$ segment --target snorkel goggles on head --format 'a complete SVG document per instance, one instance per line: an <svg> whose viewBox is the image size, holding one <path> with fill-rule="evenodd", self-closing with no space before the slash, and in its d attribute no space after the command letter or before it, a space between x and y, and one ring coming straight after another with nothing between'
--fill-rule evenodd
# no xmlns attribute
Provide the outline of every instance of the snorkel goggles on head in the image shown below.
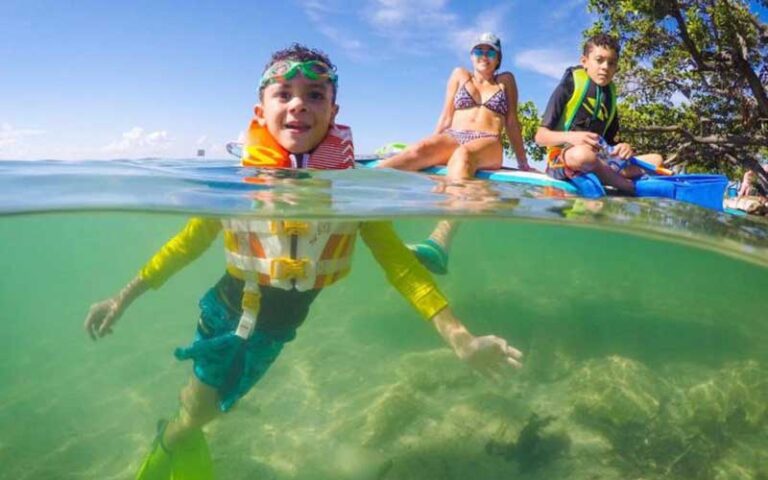
<svg viewBox="0 0 768 480"><path fill-rule="evenodd" d="M336 88L337 84L337 74L326 64L318 60L312 60L301 62L293 60L281 60L271 65L263 74L260 83L260 88L263 88L272 83L280 81L291 81L300 71L308 80L315 80L328 79Z"/></svg>

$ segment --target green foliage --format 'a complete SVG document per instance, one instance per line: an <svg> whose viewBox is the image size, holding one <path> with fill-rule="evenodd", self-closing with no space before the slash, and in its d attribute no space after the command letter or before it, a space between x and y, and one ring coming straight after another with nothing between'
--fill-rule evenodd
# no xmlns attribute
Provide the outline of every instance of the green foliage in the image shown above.
<svg viewBox="0 0 768 480"><path fill-rule="evenodd" d="M690 171L722 171L732 175L744 168L758 169L757 161L768 148L768 98L764 85L768 70L768 25L762 23L750 9L747 0L588 0L588 9L598 15L594 24L584 32L585 37L600 32L608 32L618 37L622 46L619 72L616 79L621 91L620 107L622 139L632 144L639 153L655 151L665 155L667 165L683 165Z"/></svg>
<svg viewBox="0 0 768 480"><path fill-rule="evenodd" d="M541 161L544 157L545 149L537 145L534 140L535 133L539 126L541 119L536 106L531 100L518 104L518 118L521 126L524 145L527 157L529 161ZM502 137L503 150L506 156L514 157L514 153L508 137L506 131Z"/></svg>

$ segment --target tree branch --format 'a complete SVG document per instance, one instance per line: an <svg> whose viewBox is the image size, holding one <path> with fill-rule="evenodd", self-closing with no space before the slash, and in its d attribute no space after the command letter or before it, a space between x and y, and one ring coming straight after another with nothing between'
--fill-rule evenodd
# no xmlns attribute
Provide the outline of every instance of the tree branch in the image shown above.
<svg viewBox="0 0 768 480"><path fill-rule="evenodd" d="M701 53L690 36L687 27L686 21L682 14L680 5L677 0L674 0L668 11L670 15L674 18L677 24L679 33L683 42L683 43L700 71L710 71L714 70L713 65L709 62L705 61Z"/></svg>
<svg viewBox="0 0 768 480"><path fill-rule="evenodd" d="M753 15L750 15L750 20L753 25L758 33L760 43L764 44L768 44L768 25L759 21L757 17Z"/></svg>
<svg viewBox="0 0 768 480"><path fill-rule="evenodd" d="M694 143L713 145L744 146L768 146L768 137L761 135L750 136L732 135L715 135L699 136L692 133L680 125L663 126L651 125L649 126L636 127L626 130L630 133L676 133L684 136Z"/></svg>
<svg viewBox="0 0 768 480"><path fill-rule="evenodd" d="M739 44L739 49L737 50L736 63L737 68L745 78L757 102L758 110L762 118L768 118L768 96L758 76L754 71L748 61L748 47L744 38L741 34L736 34Z"/></svg>

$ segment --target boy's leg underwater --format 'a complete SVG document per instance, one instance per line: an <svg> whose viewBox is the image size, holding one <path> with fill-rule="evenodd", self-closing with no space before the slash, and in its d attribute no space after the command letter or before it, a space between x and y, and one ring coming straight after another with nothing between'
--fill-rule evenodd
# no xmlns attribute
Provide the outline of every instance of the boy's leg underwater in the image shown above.
<svg viewBox="0 0 768 480"><path fill-rule="evenodd" d="M181 393L181 407L177 416L168 422L163 422L158 430L158 434L149 453L143 462L137 474L136 480L213 480L213 469L211 457L202 427L218 416L218 392L193 377Z"/></svg>

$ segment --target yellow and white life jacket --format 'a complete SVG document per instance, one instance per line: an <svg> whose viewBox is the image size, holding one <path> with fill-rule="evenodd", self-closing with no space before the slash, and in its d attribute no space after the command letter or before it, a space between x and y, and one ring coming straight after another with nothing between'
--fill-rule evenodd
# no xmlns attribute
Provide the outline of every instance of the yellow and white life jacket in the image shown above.
<svg viewBox="0 0 768 480"><path fill-rule="evenodd" d="M227 268L230 274L245 281L287 290L294 288L300 291L322 288L331 285L349 273L359 222L333 221L260 220L231 218L222 221L224 228Z"/></svg>
<svg viewBox="0 0 768 480"><path fill-rule="evenodd" d="M243 312L235 334L244 339L249 338L255 328L260 302L260 285L288 290L294 288L299 291L323 288L332 284L349 273L359 222L272 220L230 218L221 220L224 229L227 270L230 274L244 281ZM354 150L350 128L333 124L324 139L312 153L299 156L289 154L272 136L267 129L254 120L250 126L242 160L243 165L265 168L296 168L341 169L354 168Z"/></svg>

